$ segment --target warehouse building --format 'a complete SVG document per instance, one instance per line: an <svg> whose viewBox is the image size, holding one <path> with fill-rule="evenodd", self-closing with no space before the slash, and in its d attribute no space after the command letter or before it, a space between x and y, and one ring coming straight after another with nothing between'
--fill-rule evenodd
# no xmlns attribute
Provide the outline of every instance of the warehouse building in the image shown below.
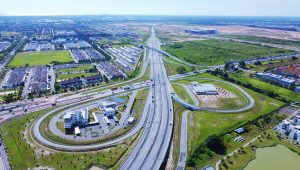
<svg viewBox="0 0 300 170"><path fill-rule="evenodd" d="M217 30L203 30L197 29L191 30L193 29L191 29L185 30L185 33L199 35L203 35L216 34L217 32Z"/></svg>
<svg viewBox="0 0 300 170"><path fill-rule="evenodd" d="M216 87L212 84L196 84L194 85L193 86L193 90L195 94L200 95L218 95L218 92Z"/></svg>

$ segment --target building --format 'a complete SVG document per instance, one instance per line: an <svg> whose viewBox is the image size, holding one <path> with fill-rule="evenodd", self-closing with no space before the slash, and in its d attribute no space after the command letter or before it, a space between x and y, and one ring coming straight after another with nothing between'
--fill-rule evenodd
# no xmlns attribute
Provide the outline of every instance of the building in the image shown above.
<svg viewBox="0 0 300 170"><path fill-rule="evenodd" d="M258 73L256 74L257 78L262 79L262 80L272 82L280 86L285 87L290 87L295 85L296 84L296 80L292 78L287 78L280 75L275 74L271 73Z"/></svg>
<svg viewBox="0 0 300 170"><path fill-rule="evenodd" d="M79 111L76 111L68 112L63 116L64 122L64 128L67 129L71 129L76 126L86 126L88 124L89 120L88 112L88 108L84 108Z"/></svg>
<svg viewBox="0 0 300 170"><path fill-rule="evenodd" d="M104 115L105 115L109 117L112 117L116 115L116 112L114 108L109 107L105 107L104 109L103 107Z"/></svg>
<svg viewBox="0 0 300 170"><path fill-rule="evenodd" d="M83 81L79 78L74 78L76 79L72 79L61 81L60 84L61 88L73 88L71 87L75 88L75 87L77 88L82 86L83 85Z"/></svg>
<svg viewBox="0 0 300 170"><path fill-rule="evenodd" d="M74 128L74 132L76 136L79 136L81 134L79 126L77 126Z"/></svg>
<svg viewBox="0 0 300 170"><path fill-rule="evenodd" d="M241 134L245 132L244 128L239 128L235 130L236 133Z"/></svg>
<svg viewBox="0 0 300 170"><path fill-rule="evenodd" d="M49 70L47 66L38 66L34 68L33 77L31 81L30 90L31 93L45 92L49 90L50 88Z"/></svg>
<svg viewBox="0 0 300 170"><path fill-rule="evenodd" d="M98 75L87 77L85 79L85 84L88 86L103 82L103 78L99 73Z"/></svg>
<svg viewBox="0 0 300 170"><path fill-rule="evenodd" d="M216 34L217 32L217 30L203 30L197 29L191 30L193 29L191 29L185 30L185 33L199 35L203 35Z"/></svg>
<svg viewBox="0 0 300 170"><path fill-rule="evenodd" d="M199 84L197 85L193 85L193 90L195 94L200 95L218 95L218 92L216 88L213 84Z"/></svg>
<svg viewBox="0 0 300 170"><path fill-rule="evenodd" d="M276 74L280 74L281 75L293 77L298 78L300 78L300 64L294 64L292 65L281 67L274 69L274 71Z"/></svg>
<svg viewBox="0 0 300 170"><path fill-rule="evenodd" d="M135 119L134 117L130 117L128 120L128 124L133 124Z"/></svg>
<svg viewBox="0 0 300 170"><path fill-rule="evenodd" d="M112 101L106 101L102 102L102 108L111 108L115 109L117 105L117 103Z"/></svg>
<svg viewBox="0 0 300 170"><path fill-rule="evenodd" d="M6 81L5 83L4 81L3 88L6 89L13 89L24 85L28 70L28 68L17 68L13 70L7 75L8 77Z"/></svg>
<svg viewBox="0 0 300 170"><path fill-rule="evenodd" d="M296 116L293 120L283 120L280 124L275 127L276 131L283 136L285 136L290 140L298 144L300 144L300 129L299 120L300 116Z"/></svg>

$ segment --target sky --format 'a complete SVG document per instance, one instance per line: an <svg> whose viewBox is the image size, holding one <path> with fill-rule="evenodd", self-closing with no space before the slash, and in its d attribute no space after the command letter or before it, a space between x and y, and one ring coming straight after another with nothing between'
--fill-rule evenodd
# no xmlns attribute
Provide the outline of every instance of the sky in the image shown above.
<svg viewBox="0 0 300 170"><path fill-rule="evenodd" d="M112 14L119 15L117 14L132 15L193 15L216 16L300 16L300 0L0 0L0 15L91 15Z"/></svg>

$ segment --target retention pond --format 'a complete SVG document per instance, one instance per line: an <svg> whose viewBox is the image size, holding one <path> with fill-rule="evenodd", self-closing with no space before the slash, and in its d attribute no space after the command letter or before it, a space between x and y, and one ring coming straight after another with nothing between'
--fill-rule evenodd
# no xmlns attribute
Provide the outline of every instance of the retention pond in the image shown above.
<svg viewBox="0 0 300 170"><path fill-rule="evenodd" d="M290 150L286 147L282 145L278 145L274 147L272 147L260 148L256 150L256 157L254 160L250 161L248 165L246 166L244 170L284 170L282 169L291 170L295 170L299 169L300 165L300 156L296 153Z"/></svg>

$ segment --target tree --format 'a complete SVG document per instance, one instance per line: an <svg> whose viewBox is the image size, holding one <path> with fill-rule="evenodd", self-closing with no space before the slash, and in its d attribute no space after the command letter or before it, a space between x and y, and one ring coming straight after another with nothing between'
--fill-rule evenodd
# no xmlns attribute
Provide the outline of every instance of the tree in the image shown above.
<svg viewBox="0 0 300 170"><path fill-rule="evenodd" d="M11 94L6 95L2 97L5 103L9 103L14 101L15 99L15 94L11 93Z"/></svg>
<svg viewBox="0 0 300 170"><path fill-rule="evenodd" d="M234 63L232 62L227 62L224 67L226 71L227 70L234 70Z"/></svg>
<svg viewBox="0 0 300 170"><path fill-rule="evenodd" d="M187 69L185 67L181 66L177 68L176 67L176 72L180 74L183 74L187 72Z"/></svg>
<svg viewBox="0 0 300 170"><path fill-rule="evenodd" d="M242 68L246 69L244 68L246 68L246 64L245 61L240 61L239 63L239 67Z"/></svg>
<svg viewBox="0 0 300 170"><path fill-rule="evenodd" d="M295 60L299 59L298 58L294 56L290 59Z"/></svg>
<svg viewBox="0 0 300 170"><path fill-rule="evenodd" d="M253 63L255 64L253 65L262 65L261 61L257 61Z"/></svg>

